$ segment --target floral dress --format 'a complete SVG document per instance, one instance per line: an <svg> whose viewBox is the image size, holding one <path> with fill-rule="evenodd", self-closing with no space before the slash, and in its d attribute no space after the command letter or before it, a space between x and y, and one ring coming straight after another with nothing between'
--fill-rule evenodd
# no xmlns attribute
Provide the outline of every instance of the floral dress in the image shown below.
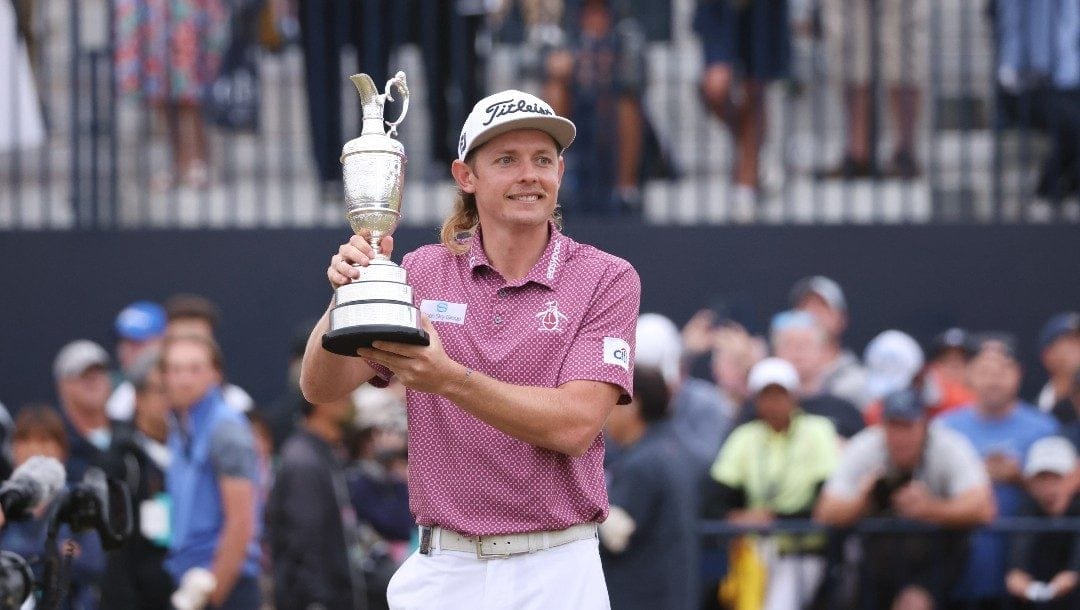
<svg viewBox="0 0 1080 610"><path fill-rule="evenodd" d="M120 90L129 93L141 93L154 102L175 102L198 103L202 98L206 88L216 76L229 36L228 12L222 0L115 0L117 78Z"/></svg>

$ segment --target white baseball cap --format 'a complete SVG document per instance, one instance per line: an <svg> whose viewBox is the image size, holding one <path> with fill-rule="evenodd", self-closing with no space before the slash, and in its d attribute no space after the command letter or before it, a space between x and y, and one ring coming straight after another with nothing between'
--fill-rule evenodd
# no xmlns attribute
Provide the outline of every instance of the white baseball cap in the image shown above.
<svg viewBox="0 0 1080 610"><path fill-rule="evenodd" d="M573 122L557 115L550 105L534 95L522 91L510 89L488 96L476 103L463 125L458 144L458 159L464 161L469 153L491 139L506 132L519 129L536 129L549 134L556 142L560 148L560 152L568 147L576 136L576 128Z"/></svg>
<svg viewBox="0 0 1080 610"><path fill-rule="evenodd" d="M679 330L669 318L657 313L645 313L638 317L635 336L635 364L659 369L668 385L678 384L681 374L682 341Z"/></svg>
<svg viewBox="0 0 1080 610"><path fill-rule="evenodd" d="M756 395L766 388L772 385L778 385L793 395L799 387L799 376L793 365L784 359L773 357L761 360L751 368L748 378L748 390L751 395Z"/></svg>
<svg viewBox="0 0 1080 610"><path fill-rule="evenodd" d="M1064 475L1071 473L1077 466L1077 453L1071 441L1061 436L1048 436L1040 439L1032 444L1028 452L1023 471L1026 477L1031 477L1043 472L1049 472Z"/></svg>
<svg viewBox="0 0 1080 610"><path fill-rule="evenodd" d="M54 360L53 367L54 376L57 380L65 378L79 376L93 366L108 367L110 362L108 354L103 347L92 341L83 339L68 343L60 350Z"/></svg>
<svg viewBox="0 0 1080 610"><path fill-rule="evenodd" d="M867 371L866 391L871 400L875 400L893 392L907 388L924 365L924 355L917 342L909 335L898 330L886 330L870 341L864 352L864 361Z"/></svg>

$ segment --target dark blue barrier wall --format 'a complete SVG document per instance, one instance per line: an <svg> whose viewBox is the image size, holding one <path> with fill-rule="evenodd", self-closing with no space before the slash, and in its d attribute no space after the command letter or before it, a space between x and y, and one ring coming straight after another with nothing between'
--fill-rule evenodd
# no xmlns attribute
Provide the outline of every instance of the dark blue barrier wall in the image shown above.
<svg viewBox="0 0 1080 610"><path fill-rule="evenodd" d="M701 306L725 309L757 331L763 330L771 314L785 306L788 287L802 275L821 273L835 277L847 291L851 312L850 345L859 351L876 332L889 327L904 328L922 340L952 323L976 329L1003 328L1018 333L1028 372L1024 391L1030 397L1044 380L1036 358L1035 334L1051 312L1080 307L1080 230L1071 226L966 226L685 228L575 222L569 234L631 260L644 279L643 310L664 312L681 324ZM221 335L230 377L264 402L284 390L288 339L299 322L320 315L331 295L323 274L329 257L348 233L343 230L276 230L201 232L25 232L0 234L0 400L13 409L30 400L55 400L49 369L56 350L69 339L86 336L113 348L112 319L124 304L140 298L162 299L178 291L198 292L218 301L224 314ZM434 229L402 229L397 233L398 255L416 245L437 239Z"/></svg>

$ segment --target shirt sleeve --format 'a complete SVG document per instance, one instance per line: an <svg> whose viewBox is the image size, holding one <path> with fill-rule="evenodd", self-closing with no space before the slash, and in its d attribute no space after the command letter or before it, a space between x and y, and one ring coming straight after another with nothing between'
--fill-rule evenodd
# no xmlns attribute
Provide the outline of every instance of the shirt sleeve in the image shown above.
<svg viewBox="0 0 1080 610"><path fill-rule="evenodd" d="M844 499L854 499L858 494L860 482L874 468L883 463L882 453L885 449L882 443L879 451L875 440L878 433L874 428L858 434L850 440L843 450L835 469L828 479L824 489L829 493Z"/></svg>
<svg viewBox="0 0 1080 610"><path fill-rule="evenodd" d="M570 346L558 380L558 385L574 380L588 380L606 382L620 387L623 391L617 404L628 404L632 395L633 359L636 324L639 311L641 288L640 278L635 270L627 262L612 266L598 284L582 323Z"/></svg>
<svg viewBox="0 0 1080 610"><path fill-rule="evenodd" d="M215 473L218 478L227 477L248 479L255 482L257 475L257 463L253 436L249 428L239 422L227 421L219 424L215 429L211 438L210 454Z"/></svg>
<svg viewBox="0 0 1080 610"><path fill-rule="evenodd" d="M990 480L984 462L968 439L959 434L953 434L949 436L955 440L948 443L949 455L943 462L949 466L949 478L947 489L950 497L954 497L976 487L988 484Z"/></svg>
<svg viewBox="0 0 1080 610"><path fill-rule="evenodd" d="M710 471L711 478L717 482L736 489L744 488L747 480L747 475L745 467L745 458L750 429L746 425L738 427L723 445Z"/></svg>
<svg viewBox="0 0 1080 610"><path fill-rule="evenodd" d="M816 442L812 444L816 456L813 462L814 475L812 479L815 482L825 482L837 468L840 449L840 439L832 422L822 417L815 429Z"/></svg>

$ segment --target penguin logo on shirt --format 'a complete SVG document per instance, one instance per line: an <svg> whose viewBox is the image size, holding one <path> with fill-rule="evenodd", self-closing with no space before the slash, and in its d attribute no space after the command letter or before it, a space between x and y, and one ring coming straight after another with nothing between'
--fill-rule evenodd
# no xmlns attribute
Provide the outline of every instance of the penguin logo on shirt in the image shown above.
<svg viewBox="0 0 1080 610"><path fill-rule="evenodd" d="M545 304L545 309L534 315L539 321L539 330L544 331L561 332L563 329L563 325L568 319L566 315L559 311L556 301L547 301Z"/></svg>

